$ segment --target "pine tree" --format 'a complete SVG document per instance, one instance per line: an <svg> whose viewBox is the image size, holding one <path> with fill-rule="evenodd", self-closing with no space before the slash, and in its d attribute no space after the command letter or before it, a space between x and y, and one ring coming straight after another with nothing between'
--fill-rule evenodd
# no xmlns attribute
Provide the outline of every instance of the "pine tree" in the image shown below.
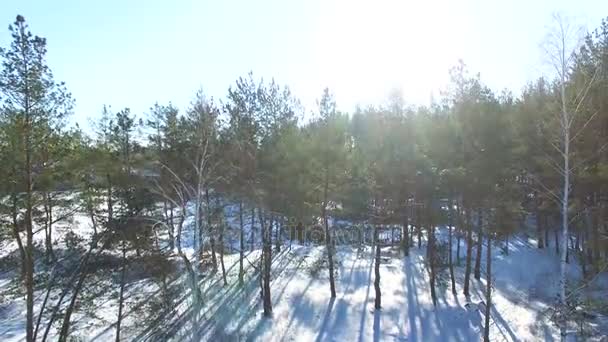
<svg viewBox="0 0 608 342"><path fill-rule="evenodd" d="M19 155L21 173L24 177L23 186L25 211L26 242L24 249L26 300L26 341L33 341L33 330L34 326L33 307L34 269L33 214L35 198L34 185L41 171L45 166L39 158L40 148L48 141L45 132L59 129L61 120L70 112L72 105L71 97L62 83L56 83L49 68L46 64L46 39L31 34L23 16L18 15L14 23L9 28L13 40L7 49L1 49L2 69L0 73L0 92L3 96L4 102L3 111L4 119L16 123L20 142L14 154Z"/></svg>

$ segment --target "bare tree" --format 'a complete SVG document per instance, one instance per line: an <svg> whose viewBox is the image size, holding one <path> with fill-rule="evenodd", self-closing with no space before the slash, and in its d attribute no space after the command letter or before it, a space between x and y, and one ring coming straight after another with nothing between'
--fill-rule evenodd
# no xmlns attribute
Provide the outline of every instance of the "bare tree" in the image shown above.
<svg viewBox="0 0 608 342"><path fill-rule="evenodd" d="M561 193L552 190L538 179L534 178L550 199L560 206L562 224L560 246L556 246L559 250L560 257L559 310L562 314L561 323L562 334L566 334L564 330L565 310L567 306L567 275L566 268L568 255L569 227L569 198L573 187L572 182L573 171L580 166L573 163L572 143L594 118L595 114L587 118L584 123L578 122L577 117L582 110L582 105L591 86L594 82L600 68L598 67L592 75L588 75L584 85L573 93L567 87L576 55L582 40L582 29L571 25L567 19L556 13L553 17L553 27L549 33L544 47L545 53L558 78L559 94L559 109L555 113L555 120L557 128L549 136L549 142L557 154L558 161L547 154L548 163L560 176Z"/></svg>

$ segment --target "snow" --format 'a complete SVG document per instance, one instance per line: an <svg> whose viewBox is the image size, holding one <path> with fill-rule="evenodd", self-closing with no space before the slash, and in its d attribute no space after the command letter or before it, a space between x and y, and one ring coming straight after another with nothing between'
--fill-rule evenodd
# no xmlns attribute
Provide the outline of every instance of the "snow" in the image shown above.
<svg viewBox="0 0 608 342"><path fill-rule="evenodd" d="M214 275L200 274L201 304L193 303L188 278L182 264L167 281L173 295L174 309L167 310L154 307L153 302L161 296L162 288L158 279L129 279L127 284L122 337L126 340L164 339L162 333L169 333L174 340L187 339L198 334L200 340L325 341L476 341L482 337L485 310L478 310L485 298L486 278L483 272L481 281L471 279L471 296L468 300L463 294L464 262L455 269L458 295L451 295L447 273L442 274L437 288L438 306L433 306L430 293L425 243L421 249L413 246L409 257L404 258L394 247L382 248L381 278L382 310L374 310L373 265L372 248L340 245L336 249L336 277L337 297L331 300L324 246L287 244L273 257L271 286L273 309L273 318L263 318L258 277L259 250L250 251L247 231L246 274L244 285L238 285L238 253L227 254L225 258L228 286L222 286L221 271ZM490 335L493 341L556 341L560 339L556 326L550 321L548 312L557 295L559 270L558 257L553 248L537 249L535 241L523 233L510 238L509 255L505 255L499 245L493 243L493 290ZM73 316L73 336L86 341L105 341L114 339L117 310L116 270L88 278L82 294L92 298L88 308L79 308ZM15 269L0 272L0 341L24 341L25 310L24 295L15 291L20 287ZM87 216L77 213L71 225L64 223L56 225L54 240L61 245L66 232L71 230L87 239L92 232ZM226 241L233 247L238 246L236 208L233 204L225 209L233 238ZM184 227L183 248L188 257L194 253L192 220L188 219ZM608 286L608 278L604 273L585 292L598 298ZM581 277L580 270L574 261L569 266L569 277L574 285ZM1 259L15 252L16 244L12 241L2 246ZM37 313L44 297L45 286L36 291L35 309ZM437 238L445 242L447 233L445 227L438 227ZM51 293L51 306L58 299L59 290ZM35 240L43 244L44 232L38 232ZM198 325L192 326L194 312L198 315ZM465 242L461 240L461 257L465 252ZM485 245L481 269L485 269ZM246 214L245 225L248 230L250 222ZM57 332L51 330L51 341ZM45 326L46 314L41 329Z"/></svg>

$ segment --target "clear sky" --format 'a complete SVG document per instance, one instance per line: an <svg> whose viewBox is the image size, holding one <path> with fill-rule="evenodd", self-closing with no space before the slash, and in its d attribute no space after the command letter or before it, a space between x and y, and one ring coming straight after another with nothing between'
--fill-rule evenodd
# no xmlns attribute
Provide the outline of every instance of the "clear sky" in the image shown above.
<svg viewBox="0 0 608 342"><path fill-rule="evenodd" d="M440 0L372 0L368 1L344 0L241 0L194 1L114 0L95 1L77 0L1 0L0 5L0 46L7 46L10 39L7 27L19 13L25 16L33 32L48 39L48 60L57 80L64 80L76 99L74 120L85 126L89 117L98 116L104 103L117 110L126 106L139 116L156 102L165 103L171 101L182 109L186 107L196 90L202 88L211 96L222 99L235 79L251 70L256 77L275 78L279 83L288 85L310 110L326 85L334 92L340 109L351 110L358 104L382 103L392 89L399 88L410 104L426 104L447 82L449 68L462 58L472 71L481 73L482 80L497 92L506 87L517 93L525 84L548 71L540 46L550 26L552 13L560 12L574 18L577 23L593 30L608 13L608 0L504 0L498 1L470 0L462 1Z"/></svg>

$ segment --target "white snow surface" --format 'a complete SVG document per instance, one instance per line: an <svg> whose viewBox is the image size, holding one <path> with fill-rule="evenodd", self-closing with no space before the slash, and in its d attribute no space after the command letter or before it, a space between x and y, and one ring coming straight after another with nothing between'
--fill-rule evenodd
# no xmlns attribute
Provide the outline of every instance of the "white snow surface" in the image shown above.
<svg viewBox="0 0 608 342"><path fill-rule="evenodd" d="M337 297L331 300L324 246L300 245L286 241L280 253L273 253L271 293L273 306L273 318L263 318L258 274L254 268L258 266L259 250L250 251L247 241L245 284L238 285L238 251L225 256L228 286L222 285L221 272L201 274L199 283L203 297L200 305L194 305L188 284L187 273L180 267L175 279L168 284L178 292L174 309L167 312L156 312L161 318L144 320L146 304L161 293L159 282L148 279L132 279L126 286L125 316L121 335L124 340L187 340L194 336L201 340L220 341L261 340L267 341L479 341L483 333L484 313L476 309L485 298L485 272L481 281L471 279L471 298L467 300L462 293L465 245L461 243L461 264L455 268L458 296L452 295L446 271L437 287L438 303L434 308L431 298L425 248L411 247L410 257L403 257L394 247L382 249L381 278L382 310L374 310L374 283L373 259L370 247L336 246L336 277ZM537 249L533 239L521 234L511 239L509 255L505 255L497 245L493 250L493 303L490 334L493 341L560 341L559 331L546 314L557 293L559 270L558 257L553 248ZM94 316L79 309L73 316L73 336L84 341L114 341L118 289L108 281L94 288L100 292L94 300ZM25 336L25 302L23 296L9 293L17 285L16 270L2 270L0 278L0 341L23 341ZM71 228L84 237L91 233L86 215L77 215ZM189 256L193 253L191 232L186 232L184 246ZM571 262L568 275L574 281L581 277L577 266ZM44 294L44 286L36 291L35 312L39 310ZM1 258L17 248L13 241L2 246ZM54 237L60 242L68 226L59 224ZM199 312L198 326L192 326L192 312ZM239 221L231 216L228 221L236 230ZM439 227L438 238L445 239L445 228ZM601 291L608 283L605 277L600 277ZM227 239L227 245L238 246L236 239ZM59 295L57 290L51 297L51 306ZM82 292L90 296L91 287L86 287ZM43 233L39 233L35 239L42 243ZM57 331L53 329L49 340L53 340ZM41 329L45 327L46 314Z"/></svg>

